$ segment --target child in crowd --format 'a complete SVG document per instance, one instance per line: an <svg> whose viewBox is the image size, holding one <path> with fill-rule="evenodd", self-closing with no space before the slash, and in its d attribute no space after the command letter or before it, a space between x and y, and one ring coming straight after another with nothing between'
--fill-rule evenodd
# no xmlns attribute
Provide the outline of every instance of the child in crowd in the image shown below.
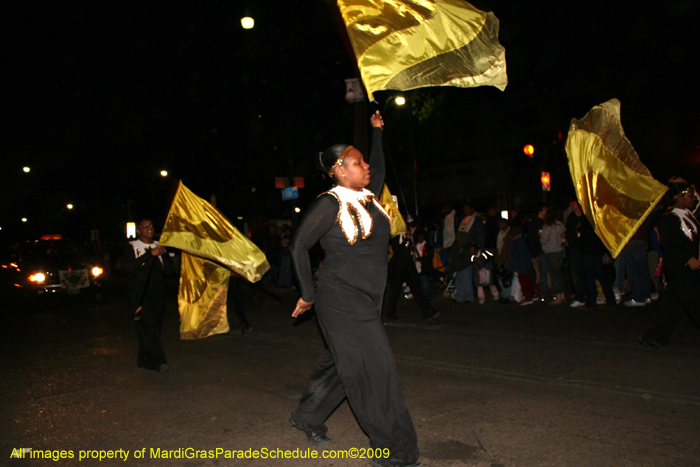
<svg viewBox="0 0 700 467"><path fill-rule="evenodd" d="M469 247L471 255L471 261L473 265L474 282L477 288L478 304L485 304L485 295L484 288L489 287L495 301L499 301L500 295L499 290L495 284L494 271L494 254L484 249L480 249L478 244L472 243Z"/></svg>

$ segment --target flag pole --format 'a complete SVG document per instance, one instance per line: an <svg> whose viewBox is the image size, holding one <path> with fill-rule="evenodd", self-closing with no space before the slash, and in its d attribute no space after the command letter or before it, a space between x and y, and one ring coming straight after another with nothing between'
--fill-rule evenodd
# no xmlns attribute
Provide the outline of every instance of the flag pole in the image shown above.
<svg viewBox="0 0 700 467"><path fill-rule="evenodd" d="M382 144L384 151L386 159L389 162L397 184L399 194L402 202L405 207L407 215L410 215L409 207L406 201L404 193L394 164L390 154L388 142L384 130L382 133ZM373 110L372 112L380 111L379 106L377 101L374 100L370 102L372 106Z"/></svg>

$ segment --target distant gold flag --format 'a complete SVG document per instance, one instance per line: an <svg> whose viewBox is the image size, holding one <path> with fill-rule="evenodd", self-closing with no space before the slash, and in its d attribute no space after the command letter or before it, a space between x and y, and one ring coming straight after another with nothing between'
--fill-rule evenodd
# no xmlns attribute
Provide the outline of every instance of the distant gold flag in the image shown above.
<svg viewBox="0 0 700 467"><path fill-rule="evenodd" d="M621 124L619 99L612 99L594 107L580 120L572 119L566 145L571 175L580 205L596 232L613 256L617 257L627 243L664 195L668 188L654 179L648 169L643 165L631 143L626 137Z"/></svg>
<svg viewBox="0 0 700 467"><path fill-rule="evenodd" d="M219 333L228 331L228 324L226 316L226 300L230 270L252 282L260 280L263 274L270 268L263 252L233 226L228 219L209 203L197 196L180 183L166 220L159 244L180 249L183 253L178 301L181 318L181 339L196 339Z"/></svg>
<svg viewBox="0 0 700 467"><path fill-rule="evenodd" d="M364 84L372 101L375 90L406 90L431 86L476 87L490 84L504 91L507 84L505 50L498 41L499 21L492 12L484 12L461 0L338 0L338 5L346 26Z"/></svg>
<svg viewBox="0 0 700 467"><path fill-rule="evenodd" d="M383 187L380 197L379 202L384 208L391 219L391 238L406 231L407 227L395 201L386 184Z"/></svg>

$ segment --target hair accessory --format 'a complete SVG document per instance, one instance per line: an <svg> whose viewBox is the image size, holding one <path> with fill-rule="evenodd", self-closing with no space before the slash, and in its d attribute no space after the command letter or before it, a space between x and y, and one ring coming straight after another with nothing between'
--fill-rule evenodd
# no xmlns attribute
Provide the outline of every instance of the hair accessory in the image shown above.
<svg viewBox="0 0 700 467"><path fill-rule="evenodd" d="M354 147L350 144L342 153L330 169L328 173L329 177L333 177L335 169L343 163L344 159L347 155Z"/></svg>

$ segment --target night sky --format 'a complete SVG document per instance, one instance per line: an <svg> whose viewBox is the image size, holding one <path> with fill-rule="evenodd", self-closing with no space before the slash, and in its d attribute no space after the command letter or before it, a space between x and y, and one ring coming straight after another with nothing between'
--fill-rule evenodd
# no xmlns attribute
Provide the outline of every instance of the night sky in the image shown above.
<svg viewBox="0 0 700 467"><path fill-rule="evenodd" d="M336 142L353 142L353 106L344 101L345 79L358 76L343 38L337 6L325 0L273 2L199 1L186 5L144 1L19 3L7 17L4 38L3 155L1 159L0 240L54 230L85 236L94 225L104 238L120 237L129 214L135 219L146 216L162 221L175 179L206 199L215 193L218 207L229 217L284 217L290 208L274 187L274 176L304 175L307 184L298 203L303 207L328 185L314 170L313 155ZM571 118L581 118L593 106L614 97L622 102L622 127L645 163L659 181L680 173L700 183L700 129L698 80L700 5L691 1L662 1L647 9L610 1L544 2L472 1L480 9L493 11L501 23L500 40L506 49L509 83L504 93L494 88L427 88L404 93L410 104L400 109L385 103L395 92L377 92L394 163L399 173L409 171L409 144L414 148L419 169L481 158L514 156L516 170L529 174L544 166L553 173L553 190L568 191L566 158L556 133L566 134ZM257 20L254 30L242 30L239 19L246 13ZM534 160L526 160L521 147L529 142L539 149ZM535 178L513 189L537 189L539 181ZM158 175L163 168L169 172L167 179Z"/></svg>

